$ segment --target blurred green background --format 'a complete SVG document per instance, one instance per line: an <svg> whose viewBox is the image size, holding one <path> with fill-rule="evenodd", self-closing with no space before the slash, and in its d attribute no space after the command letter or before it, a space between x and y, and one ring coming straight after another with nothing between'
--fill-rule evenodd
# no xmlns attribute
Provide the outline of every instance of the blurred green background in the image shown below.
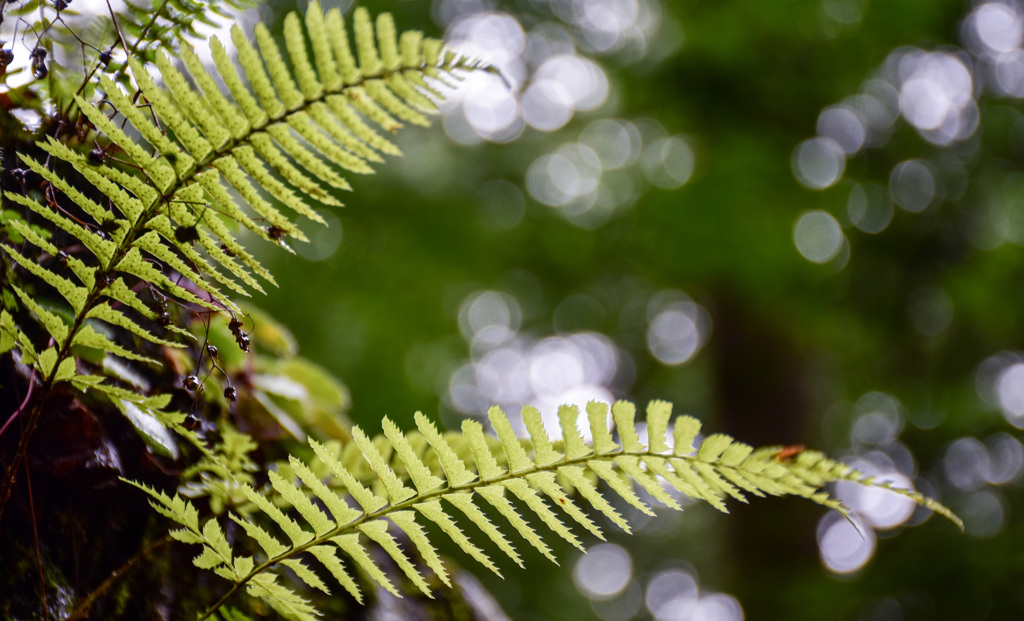
<svg viewBox="0 0 1024 621"><path fill-rule="evenodd" d="M464 81L431 129L407 128L395 136L405 154L363 179L296 258L270 251L264 259L282 286L258 303L295 333L303 354L332 370L352 391L351 420L375 432L384 414L408 428L419 409L450 427L498 402L511 414L530 401L553 417L556 404L598 398L667 399L706 425L754 444L806 444L941 499L966 519L966 534L886 494L844 487L834 490L857 512L852 524L809 503L759 499L724 516L703 505L649 519L634 514L635 536L614 532L586 556L563 546L561 568L527 552L527 570L503 566L505 581L487 575L457 550L446 551L474 574L510 619L803 620L1024 619L1024 554L1019 427L1024 427L1024 251L1024 115L1024 9L1013 1L862 0L692 1L624 0L435 0L366 2L372 12L392 11L400 29L420 28L498 66L510 84L484 74ZM295 4L268 4L259 15L275 24Z"/></svg>

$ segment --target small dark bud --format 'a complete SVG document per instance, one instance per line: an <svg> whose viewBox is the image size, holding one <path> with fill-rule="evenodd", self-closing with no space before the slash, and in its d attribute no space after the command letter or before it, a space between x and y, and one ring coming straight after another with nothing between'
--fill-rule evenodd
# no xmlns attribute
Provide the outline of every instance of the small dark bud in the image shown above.
<svg viewBox="0 0 1024 621"><path fill-rule="evenodd" d="M199 234L197 228L193 225L188 227L178 227L174 233L175 238L179 243L186 244L191 244L199 239Z"/></svg>
<svg viewBox="0 0 1024 621"><path fill-rule="evenodd" d="M109 65L112 59L112 52L109 50L105 50L100 53L99 57L99 61L106 69Z"/></svg>
<svg viewBox="0 0 1024 621"><path fill-rule="evenodd" d="M60 264L65 265L68 263L69 256L66 252L62 250L58 250L56 255L56 259Z"/></svg>
<svg viewBox="0 0 1024 621"><path fill-rule="evenodd" d="M231 386L229 386L224 389L224 395L228 400L233 402L237 400L237 392L235 388Z"/></svg>
<svg viewBox="0 0 1024 621"><path fill-rule="evenodd" d="M16 182L20 184L24 184L27 182L28 170L23 168L16 168L11 171L12 176Z"/></svg>
<svg viewBox="0 0 1024 621"><path fill-rule="evenodd" d="M182 424L187 430L193 431L198 428L200 422L198 417L194 414L190 413L185 419Z"/></svg>
<svg viewBox="0 0 1024 621"><path fill-rule="evenodd" d="M70 3L70 0L55 0L55 7L57 11L61 11L66 9Z"/></svg>
<svg viewBox="0 0 1024 621"><path fill-rule="evenodd" d="M250 353L250 337L244 334L236 336L236 340L240 348L246 353Z"/></svg>
<svg viewBox="0 0 1024 621"><path fill-rule="evenodd" d="M166 311L162 311L157 317L157 322L159 326L165 327L170 325L171 321L170 314Z"/></svg>
<svg viewBox="0 0 1024 621"><path fill-rule="evenodd" d="M96 165L100 165L104 163L107 158L107 154L105 150L98 146L97 146L88 153L88 158L90 162Z"/></svg>
<svg viewBox="0 0 1024 621"><path fill-rule="evenodd" d="M14 59L14 55L13 50L9 49L2 49L0 52L0 67L5 67L9 65Z"/></svg>
<svg viewBox="0 0 1024 621"><path fill-rule="evenodd" d="M285 234L285 230L279 227L275 226L270 226L265 229L265 231L269 237L270 237L275 241L280 241Z"/></svg>
<svg viewBox="0 0 1024 621"><path fill-rule="evenodd" d="M230 250L225 244L221 244L220 247L221 251L223 251L226 256L231 257L235 257L235 253Z"/></svg>
<svg viewBox="0 0 1024 621"><path fill-rule="evenodd" d="M207 344L206 349L211 358L217 358L219 353L217 347L211 344Z"/></svg>
<svg viewBox="0 0 1024 621"><path fill-rule="evenodd" d="M41 47L35 47L30 54L32 62L32 74L35 79L44 79L48 74L48 70L45 61L47 51Z"/></svg>
<svg viewBox="0 0 1024 621"><path fill-rule="evenodd" d="M182 383L185 388L190 391L194 391L198 389L199 385L199 381L197 376L193 375L189 375L184 378Z"/></svg>
<svg viewBox="0 0 1024 621"><path fill-rule="evenodd" d="M97 273L96 278L98 283L102 285L102 289L108 287L114 282L116 278L116 274L112 272L104 272L106 271Z"/></svg>

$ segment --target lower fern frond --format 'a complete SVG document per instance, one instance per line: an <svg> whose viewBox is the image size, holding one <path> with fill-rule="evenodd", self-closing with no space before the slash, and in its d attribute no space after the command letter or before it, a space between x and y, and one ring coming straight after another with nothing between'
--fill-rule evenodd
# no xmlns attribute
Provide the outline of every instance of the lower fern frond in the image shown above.
<svg viewBox="0 0 1024 621"><path fill-rule="evenodd" d="M187 500L132 483L150 495L155 509L182 527L170 533L176 540L203 546L195 566L213 571L231 583L227 593L200 618L210 618L242 587L289 620L316 619L316 608L277 578L285 566L309 587L329 593L329 587L310 566L319 565L360 602L362 598L353 571L397 595L399 591L372 558L367 543L376 543L420 590L432 597L423 569L401 549L396 536L410 540L425 564L447 585L448 573L418 518L424 518L485 567L501 575L496 564L470 539L453 518L452 507L474 524L502 553L521 566L521 558L506 535L514 531L551 560L555 560L543 538L519 513L531 514L561 538L582 549L581 542L566 523L566 518L603 540L601 529L575 501L579 497L627 533L629 526L594 482L599 480L629 504L646 514L653 512L635 488L672 509L681 509L672 492L703 500L725 512L727 496L746 503L745 494L802 497L845 514L847 509L823 490L825 484L843 480L890 489L946 517L962 528L962 522L948 508L911 490L892 488L818 452L771 447L756 450L721 433L708 436L694 449L701 423L685 415L670 423L671 405L655 400L647 408L648 447L642 443L634 420L635 406L621 400L610 407L615 429L607 428L608 405L591 401L586 408L593 442L587 445L578 427L580 413L575 406L563 406L558 413L563 440L554 442L548 437L538 410L527 406L522 413L530 440L518 439L504 413L495 406L488 415L498 441L489 441L478 421L465 420L461 435L446 439L422 413L415 416L419 437L404 434L385 419L385 436L373 441L355 427L352 436L364 462L376 475L378 485L365 486L340 457L313 440L308 441L321 463L308 464L292 456L289 479L270 471L271 489L258 491L247 485L239 486L256 509L247 516L229 515L262 548L262 563L228 543L217 517L200 524L198 510ZM414 448L425 440L439 466L431 468ZM489 506L509 524L494 524L483 511ZM256 522L276 525L277 535ZM407 476L395 473L400 462ZM323 480L313 472L330 472Z"/></svg>

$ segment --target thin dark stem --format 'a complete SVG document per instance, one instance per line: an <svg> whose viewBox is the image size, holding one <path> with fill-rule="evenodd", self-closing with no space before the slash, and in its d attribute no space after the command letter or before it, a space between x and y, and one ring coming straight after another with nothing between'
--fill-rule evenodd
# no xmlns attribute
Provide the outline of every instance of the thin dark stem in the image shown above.
<svg viewBox="0 0 1024 621"><path fill-rule="evenodd" d="M120 44L126 55L126 62L114 75L112 79L115 83L124 72L127 65L127 61L137 50L140 44L145 38L149 31L169 4L170 0L164 0L163 4L153 12L150 20L143 28L135 42L128 48L120 29L115 13L111 9L111 14L115 28L118 34L118 41L111 45L107 51L111 52ZM87 75L76 92L77 96L82 94L99 68L98 62ZM75 104L73 97L63 115L66 118ZM107 7L110 8L110 2Z"/></svg>
<svg viewBox="0 0 1024 621"><path fill-rule="evenodd" d="M17 477L17 473L27 452L29 442L38 422L43 406L47 402L52 386L53 375L41 387L44 397L38 401L30 413L14 456L3 481L0 485L0 519L9 499ZM2 526L2 520L0 520L0 526Z"/></svg>
<svg viewBox="0 0 1024 621"><path fill-rule="evenodd" d="M127 56L130 53L126 42L118 24L116 14L109 0L107 0L106 3L112 19L118 39Z"/></svg>
<svg viewBox="0 0 1024 621"><path fill-rule="evenodd" d="M32 522L35 547L37 564L39 574L41 594L45 621L49 621L45 576L41 556L37 523L37 519L34 507L34 501L29 467L26 462L25 468L26 482L28 493L30 511L30 515Z"/></svg>
<svg viewBox="0 0 1024 621"><path fill-rule="evenodd" d="M116 583L122 579L141 561L158 549L171 541L171 536L167 535L139 551L111 573L99 586L87 595L64 621L76 621L89 618L89 611L96 601L113 587Z"/></svg>
<svg viewBox="0 0 1024 621"><path fill-rule="evenodd" d="M35 382L35 371L34 368L29 380L29 386L25 398L15 411L11 414L7 420L0 429L0 436L2 436L6 430L25 408L27 405L32 395Z"/></svg>

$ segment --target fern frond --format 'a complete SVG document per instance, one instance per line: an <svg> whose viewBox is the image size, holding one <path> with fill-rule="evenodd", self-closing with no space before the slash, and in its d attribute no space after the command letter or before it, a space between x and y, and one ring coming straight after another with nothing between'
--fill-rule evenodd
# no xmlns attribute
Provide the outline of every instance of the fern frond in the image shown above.
<svg viewBox="0 0 1024 621"><path fill-rule="evenodd" d="M607 405L592 403L586 407L598 450L577 438L580 413L575 406L563 406L558 413L564 441L556 445L545 433L537 410L526 406L522 414L531 438L523 443L512 435L509 420L497 407L489 412L510 471L501 468L478 422L468 421L454 438L469 445L472 458L460 458L451 443L421 414L416 414L416 426L439 460L438 469L430 469L395 425L385 420L385 436L373 441L357 428L353 429L353 444L389 496L390 502L365 488L337 456L311 438L310 445L332 476L325 481L314 476L314 467L292 456L290 463L298 481L289 482L276 472L270 472L271 490L242 489L259 511L250 516L230 515L259 546L266 559L243 573L238 558L250 558L227 547L212 518L199 528L197 510L178 496L171 497L139 484L160 512L186 528L174 532L179 540L204 547L196 566L213 570L232 583L226 595L207 612L212 615L234 592L244 588L290 618L299 619L316 613L296 593L276 580L282 566L290 568L301 583L324 592L330 588L307 566L314 558L349 592L360 598L351 571L359 572L391 592L399 592L365 550L367 541L377 544L421 591L431 596L425 573L400 545L398 535L408 538L426 565L447 585L451 581L428 532L415 518L419 515L470 556L500 576L500 569L444 507L452 505L508 557L521 566L521 558L505 534L514 531L554 562L550 548L520 512L540 521L560 538L582 549L584 545L553 507L592 534L602 538L601 531L573 497L588 501L592 509L628 532L628 525L589 476L594 474L627 502L646 512L652 512L634 490L639 487L668 508L681 509L667 488L726 510L725 497L745 500L745 494L799 496L844 513L846 509L821 489L828 483L843 480L891 488L817 452L804 451L792 459L779 459L779 446L756 451L724 434L709 435L695 452L690 444L699 431L699 422L689 416L678 417L671 426L675 443L669 442L671 405L654 401L647 408L649 447L642 444L635 422L635 406L621 400L610 408L621 447L615 444L606 422ZM959 518L941 504L909 490L892 489L961 525ZM392 449L406 466L416 491L407 486L384 458ZM288 545L258 524L267 520L288 537ZM494 524L482 509L489 504L507 524ZM337 519L332 521L311 500L318 499ZM334 553L344 551L349 568ZM349 497L363 509L352 508Z"/></svg>
<svg viewBox="0 0 1024 621"><path fill-rule="evenodd" d="M11 257L64 296L77 316L100 302L106 288L130 276L155 286L166 295L216 311L238 312L220 287L245 295L243 286L262 290L254 276L270 280L268 275L214 215L220 212L266 240L288 247L281 238L307 239L294 222L279 210L281 204L301 216L323 223L312 204L338 204L329 190L350 188L338 170L371 173L368 161L381 161L376 152L395 152L394 146L374 132L344 100L351 99L356 109L374 110L378 99L385 108L434 106L417 90L399 96L386 85L388 77L406 72L423 76L474 68L469 62L448 55L436 67L424 64L425 54L408 46L403 62L396 56L394 24L389 16L378 20L378 37L386 45L387 69L380 60L367 12L357 10L355 35L360 62L354 65L340 13L324 15L318 4L312 3L304 20L313 43L315 64L307 57L307 35L296 13L286 19L287 54L282 54L262 24L256 28L257 51L236 27L232 32L245 78L238 74L218 42L213 41L214 60L230 92L221 92L187 45L181 53L192 84L162 51L152 57L165 86L159 87L139 59L130 59L131 73L157 121L152 121L112 79L100 78L105 98L138 133L142 141L134 139L99 108L79 97L78 103L84 115L144 173L140 176L114 167L95 164L53 140L40 146L51 156L69 165L120 212L122 221L33 158L22 156L27 165L67 197L100 227L109 226L106 236L24 196L7 197L39 214L87 248L99 266L95 272L82 271L83 288L15 253ZM208 299L199 298L146 265L147 257L189 279ZM377 112L364 113L368 121L382 120ZM426 42L417 35L409 39L422 49ZM35 314L46 326L55 327L50 318ZM391 132L399 125L385 120L384 128ZM265 199L259 188L266 189L274 202ZM233 199L225 186L237 192Z"/></svg>
<svg viewBox="0 0 1024 621"><path fill-rule="evenodd" d="M135 86L101 75L102 109L79 95L75 100L85 118L107 139L118 163L85 156L52 137L37 146L48 156L45 160L20 152L21 161L44 183L46 200L6 192L0 199L43 217L56 235L80 246L82 251L59 265L38 258L63 254L53 242L26 225L12 224L11 231L29 243L30 250L4 244L2 253L27 276L12 288L30 316L42 326L53 342L40 353L20 335L11 344L35 370L45 392L75 376L74 347L85 346L141 363L156 363L156 357L108 338L106 328L164 346L181 346L183 329L153 324L156 314L135 293L147 289L159 303L170 300L188 308L235 317L241 312L230 296L263 290L260 282L275 281L240 241L232 224L290 251L288 240L308 241L296 219L325 223L317 208L340 204L333 192L351 189L345 175L372 173L371 164L399 150L370 127L375 124L392 133L405 122L420 124L437 105L429 81L480 68L473 62L441 52L442 44L416 34L403 37L401 54L393 20L383 15L374 26L365 9L357 9L353 20L356 55L351 52L343 19L337 9L326 13L313 1L303 19L294 13L285 19L285 50L279 49L264 25L256 26L254 47L236 26L231 33L242 71L238 71L217 40L211 41L214 63L227 89L223 92L186 43L182 43L182 67L176 65L171 45L148 51L151 43L190 34L192 21L205 21L205 2L170 0L195 19L167 24L159 8L146 35L139 31L142 7L129 2L124 24L147 53L129 56L127 70ZM52 291L69 310L70 322L37 301ZM103 395L120 395L114 384L80 383ZM395 487L397 479L388 479L390 498L415 491ZM0 491L1 510L18 463ZM27 436L34 429L38 406L29 416ZM229 0L229 5L242 5L248 0Z"/></svg>

